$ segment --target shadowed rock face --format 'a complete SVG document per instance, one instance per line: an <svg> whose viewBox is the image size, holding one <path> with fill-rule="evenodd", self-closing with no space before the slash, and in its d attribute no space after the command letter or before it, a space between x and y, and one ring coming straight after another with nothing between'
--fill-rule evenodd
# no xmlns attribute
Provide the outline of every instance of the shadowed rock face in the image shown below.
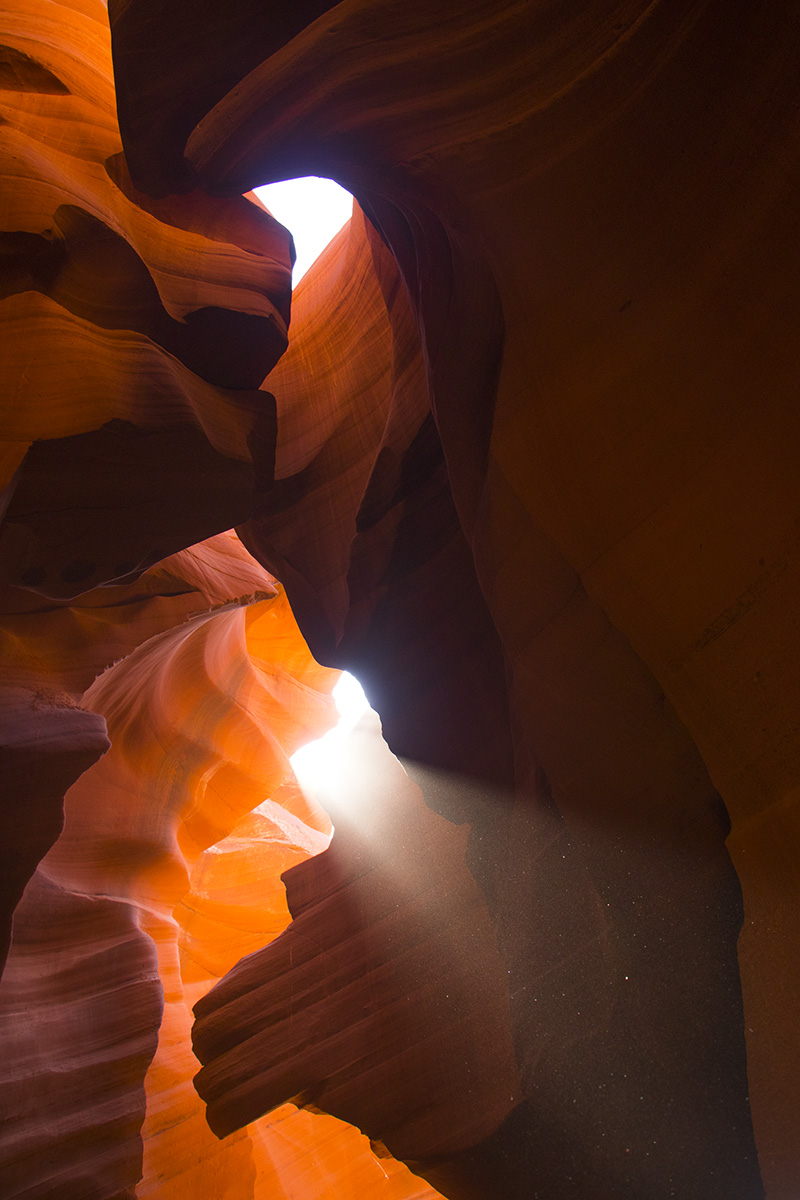
<svg viewBox="0 0 800 1200"><path fill-rule="evenodd" d="M38 863L62 831L64 794L79 775L91 766L109 747L104 720L99 714L82 711L64 691L49 690L29 679L29 687L5 686L2 695L2 739L0 743L6 797L3 807L3 865L1 891L3 927L0 933L0 956L5 960L11 938L11 918Z"/></svg>
<svg viewBox="0 0 800 1200"><path fill-rule="evenodd" d="M43 855L17 911L0 1005L8 1022L9 1134L0 1154L15 1197L225 1197L464 1198L793 1200L800 1175L795 1139L799 1047L791 998L797 990L797 407L796 403L798 26L786 5L705 2L464 5L365 0L280 6L237 0L216 7L138 0L19 0L2 17L0 159L2 165L2 662L7 699L8 916ZM354 218L295 291L289 336L289 235L242 193L273 178L330 173L357 196ZM314 796L297 785L287 755L332 723L333 668L348 666L361 678L384 729L354 736L356 774ZM107 16L111 29L121 141L111 81Z"/></svg>

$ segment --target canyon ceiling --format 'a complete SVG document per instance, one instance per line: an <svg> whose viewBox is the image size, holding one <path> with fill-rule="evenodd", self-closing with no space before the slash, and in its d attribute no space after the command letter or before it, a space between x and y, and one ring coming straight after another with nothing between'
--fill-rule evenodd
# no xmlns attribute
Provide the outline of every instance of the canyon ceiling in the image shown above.
<svg viewBox="0 0 800 1200"><path fill-rule="evenodd" d="M0 1197L21 1200L436 1200L796 1200L800 1183L800 903L800 405L797 398L800 297L800 19L783 0L461 0L293 0L108 0L4 0L0 8L0 519L1 780ZM292 239L250 192L264 182L312 174L334 177L356 197L353 218L291 294ZM374 710L355 730L337 791L300 787L289 756L336 723L332 690L343 667L362 680Z"/></svg>

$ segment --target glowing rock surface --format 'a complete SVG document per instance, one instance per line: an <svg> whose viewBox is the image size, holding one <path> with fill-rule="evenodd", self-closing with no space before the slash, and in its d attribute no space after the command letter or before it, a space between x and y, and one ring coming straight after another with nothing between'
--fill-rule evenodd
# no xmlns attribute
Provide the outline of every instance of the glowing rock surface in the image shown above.
<svg viewBox="0 0 800 1200"><path fill-rule="evenodd" d="M0 1158L14 1196L142 1196L431 1197L430 1188L362 1136L382 1139L452 1200L688 1197L794 1199L798 1178L798 867L797 406L796 402L798 41L792 6L699 0L528 4L353 0L199 6L187 0L14 0L4 8L0 56L3 291L0 540L12 878L7 909L56 834L64 789L66 822L17 906L1 999L7 1042L1 1103L11 1105ZM316 660L361 676L390 745L420 787L377 785L358 821L336 808L330 849L327 817L293 785L288 755L331 721L333 675ZM275 177L331 174L356 195L355 217L296 290L290 326L288 236L244 194ZM287 870L289 917L272 871ZM189 1047L194 1004L201 1073ZM120 137L111 82L110 17ZM42 777L26 776L41 745Z"/></svg>
<svg viewBox="0 0 800 1200"><path fill-rule="evenodd" d="M202 194L156 203L131 185L116 129L105 11L100 4L22 5L4 13L3 168L3 494L2 761L7 829L2 901L13 944L0 992L3 1050L0 1156L4 1194L49 1197L189 1196L208 1188L232 1200L295 1195L298 1178L312 1195L401 1198L433 1195L400 1164L376 1157L363 1137L334 1119L284 1106L275 1118L221 1144L211 1135L193 1085L189 1005L245 952L279 934L289 919L279 872L328 844L331 823L294 786L287 756L336 719L329 693L338 676L313 663L280 588L226 527L251 513L256 494L271 481L275 442L274 403L258 386L286 344L290 279L287 234L246 200L220 202Z"/></svg>

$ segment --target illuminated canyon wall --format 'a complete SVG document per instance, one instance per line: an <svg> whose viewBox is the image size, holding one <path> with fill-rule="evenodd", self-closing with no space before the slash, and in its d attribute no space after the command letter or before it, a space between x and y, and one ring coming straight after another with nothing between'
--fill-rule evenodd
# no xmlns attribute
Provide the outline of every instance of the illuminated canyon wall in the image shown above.
<svg viewBox="0 0 800 1200"><path fill-rule="evenodd" d="M0 1194L32 1200L118 1200L122 1197L290 1198L628 1200L794 1200L800 1181L798 987L798 408L796 403L798 26L788 6L702 0L443 4L388 0L199 6L184 0L9 0L0 13L2 413L0 525L3 809ZM322 172L355 193L355 215L291 297L289 235L246 193L271 179ZM297 785L288 756L336 720L330 693L342 666L361 678L376 711L350 737L351 765L316 794Z"/></svg>

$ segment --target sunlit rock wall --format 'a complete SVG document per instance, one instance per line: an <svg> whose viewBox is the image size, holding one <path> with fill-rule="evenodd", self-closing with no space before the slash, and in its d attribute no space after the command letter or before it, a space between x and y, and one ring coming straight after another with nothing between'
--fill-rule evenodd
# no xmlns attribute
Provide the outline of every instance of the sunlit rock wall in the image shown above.
<svg viewBox="0 0 800 1200"><path fill-rule="evenodd" d="M25 958L84 943L82 897L98 907L98 980L117 938L113 979L146 1018L101 1032L113 1051L114 1137L86 1092L85 1131L57 1155L64 1178L100 1198L137 1186L140 1195L195 1195L202 1179L222 1195L290 1194L300 1178L308 1195L423 1196L426 1187L381 1153L380 1140L452 1198L756 1198L793 1200L800 1175L795 1139L800 1051L791 998L797 990L797 408L796 404L798 28L788 5L706 1L440 5L390 0L276 5L237 0L205 11L186 1L110 0L122 153L109 82L104 8L42 3L9 10L0 143L6 148L4 406L4 661L14 693L12 781L47 741L41 790L26 779L9 906L58 830L61 796L68 786L67 824L17 911L6 1003L38 1013L59 1056L58 987L26 989ZM253 880L319 848L328 824L290 782L282 754L317 725L304 705L288 726L262 694L264 661L282 661L324 697L333 677L259 633L287 596L316 660L356 671L424 796L378 772L362 822L337 811L332 847L287 874L292 924L279 937L280 890L226 894L227 860ZM241 194L275 177L329 173L354 192L361 209L296 293L287 353L288 239ZM40 1064L29 1054L19 1128L5 1152L24 1188L52 1186L37 1152ZM218 1143L190 1086L189 1006L197 1001L198 1088ZM348 1117L376 1144L376 1153L333 1120ZM254 562L219 535L235 524ZM81 752L68 761L59 737L74 728ZM76 1114L73 1061L60 1078ZM274 938L209 992L240 955Z"/></svg>
<svg viewBox="0 0 800 1200"><path fill-rule="evenodd" d="M767 843L787 844L798 763L791 753L796 644L791 615L797 516L792 351L797 245L791 175L785 171L796 135L796 29L783 5L476 6L431 14L425 4L308 6L306 29L286 28L260 5L237 4L213 30L214 53L196 54L183 68L165 119L168 73L158 64L182 15L174 6L148 59L152 88L135 64L151 9L112 6L126 128L139 179L153 190L185 188L193 178L231 194L284 173L330 172L354 191L397 258L420 334L425 374L463 528L510 665L519 781L543 768L558 811L574 831L560 882L555 871L522 877L547 836L521 804L514 838L508 952L527 960L519 979L530 990L544 934L536 918L520 919L525 894L564 895L585 868L629 969L584 965L583 978L606 978L619 1027L597 1051L546 1065L521 1002L519 1054L553 1121L546 1124L595 1158L576 1187L758 1194L750 1147L734 957L739 922L737 887L722 848L727 825L702 764L722 792L734 825L729 843L745 890L745 934L741 945L752 1094L762 1159L773 1195L796 1183L786 1096L796 1091L797 1041L783 1003L797 882L787 854L773 875ZM563 1149L530 1151L552 1193L568 1190ZM718 1036L726 1095L714 1095L694 1070ZM544 1026L585 1047L576 1014ZM563 1084L579 1056L587 1072L579 1087ZM300 594L312 575L317 558L288 586Z"/></svg>
<svg viewBox="0 0 800 1200"><path fill-rule="evenodd" d="M328 845L331 821L297 789L287 756L336 720L330 691L338 676L312 660L282 590L227 527L252 515L259 493L272 484L276 432L274 400L258 386L287 344L290 236L247 199L219 202L201 193L157 203L135 192L122 157L115 117L106 11L100 4L25 4L4 10L0 74L3 181L2 572L3 957L14 932L0 992L0 1190L4 1196L108 1200L125 1196L275 1198L298 1195L430 1200L432 1190L342 1121L289 1104L222 1143L211 1133L193 1083L190 1004L247 952L275 939L290 919L280 873Z"/></svg>

